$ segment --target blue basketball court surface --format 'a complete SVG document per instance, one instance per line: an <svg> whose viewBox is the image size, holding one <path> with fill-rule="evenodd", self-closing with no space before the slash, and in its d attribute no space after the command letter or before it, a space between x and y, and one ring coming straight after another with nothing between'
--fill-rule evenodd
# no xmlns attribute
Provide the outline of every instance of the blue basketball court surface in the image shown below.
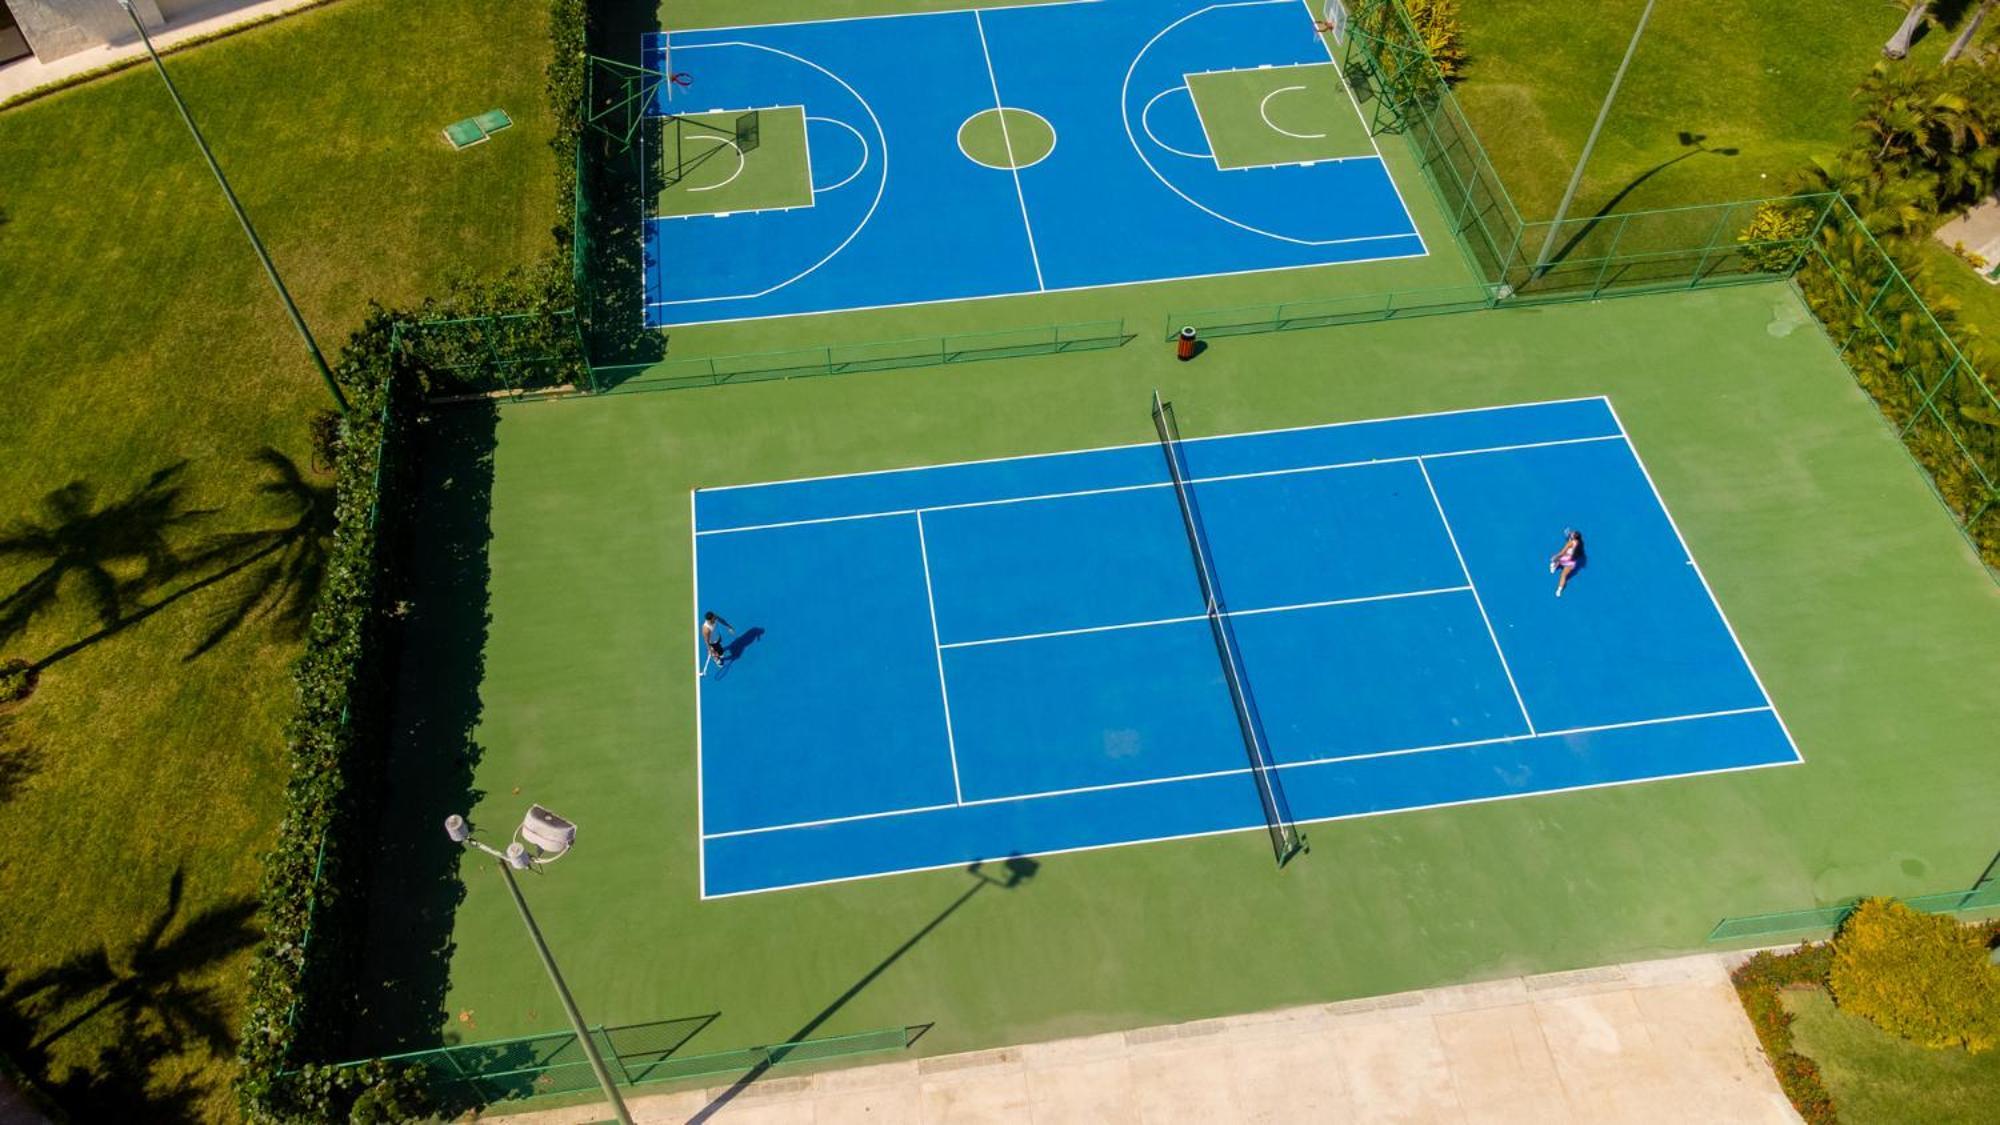
<svg viewBox="0 0 2000 1125"><path fill-rule="evenodd" d="M718 611L738 629L723 667L707 666L697 643L702 896L718 897L997 859L1266 828L1266 821L1161 445L1133 446L694 491L695 609ZM1185 440L1180 446L1241 662L1291 816L1301 823L1796 763L1801 759L1607 399L1596 398ZM1586 535L1586 563L1559 600L1547 562L1570 526Z"/></svg>
<svg viewBox="0 0 2000 1125"><path fill-rule="evenodd" d="M1425 245L1377 149L1352 158L1228 168L1216 157L1191 90L1189 76L1333 62L1302 0L1072 0L1066 3L690 31L648 37L645 66L688 76L691 86L664 84L652 110L687 114L803 107L810 204L648 219L643 237L647 325L665 326L1022 294L1423 255ZM1053 134L1053 148L1007 167L978 162L960 144L962 125L1000 109L1041 120Z"/></svg>

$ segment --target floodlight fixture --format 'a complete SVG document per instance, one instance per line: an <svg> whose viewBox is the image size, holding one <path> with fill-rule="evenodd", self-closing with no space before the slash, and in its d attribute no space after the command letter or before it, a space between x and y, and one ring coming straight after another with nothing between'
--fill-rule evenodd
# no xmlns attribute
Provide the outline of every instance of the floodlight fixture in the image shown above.
<svg viewBox="0 0 2000 1125"><path fill-rule="evenodd" d="M577 830L575 824L538 804L533 804L525 815L517 834L518 838L537 849L536 860L547 862L559 858L574 845Z"/></svg>

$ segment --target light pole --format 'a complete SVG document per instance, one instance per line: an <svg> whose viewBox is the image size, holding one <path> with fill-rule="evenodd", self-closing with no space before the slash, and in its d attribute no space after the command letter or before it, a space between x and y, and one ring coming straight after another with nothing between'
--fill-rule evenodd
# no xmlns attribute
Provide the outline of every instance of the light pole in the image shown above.
<svg viewBox="0 0 2000 1125"><path fill-rule="evenodd" d="M531 806L513 840L502 852L472 838L472 828L462 815L448 815L444 826L450 839L468 848L481 851L497 860L503 877L542 964L551 981L594 1074L620 1125L633 1125L632 1119L514 878L514 870L531 870L562 857L574 843L577 826L537 804Z"/></svg>
<svg viewBox="0 0 2000 1125"><path fill-rule="evenodd" d="M168 74L130 0L118 0L131 21L173 101L241 226L335 403L340 413L347 414L349 405L262 242Z"/></svg>
<svg viewBox="0 0 2000 1125"><path fill-rule="evenodd" d="M1539 279L1549 269L1551 256L1564 220L1577 192L1588 160L1604 126L1628 68L1635 54L1655 1L1648 0L1594 123L1536 261L1529 280Z"/></svg>

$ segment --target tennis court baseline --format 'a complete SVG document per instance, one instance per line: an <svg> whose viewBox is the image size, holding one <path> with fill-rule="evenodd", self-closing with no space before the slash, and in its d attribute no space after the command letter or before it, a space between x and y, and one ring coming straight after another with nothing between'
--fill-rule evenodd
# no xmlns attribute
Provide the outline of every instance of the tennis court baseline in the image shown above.
<svg viewBox="0 0 2000 1125"><path fill-rule="evenodd" d="M716 609L739 628L729 663L698 678L701 894L716 897L996 859L1267 827L1160 443L1133 446L694 491L695 610ZM1300 823L1800 762L1800 757L1606 398L1596 398L1185 440L1180 447L1241 661L1291 813ZM1588 562L1559 600L1546 561L1570 525L1587 535Z"/></svg>

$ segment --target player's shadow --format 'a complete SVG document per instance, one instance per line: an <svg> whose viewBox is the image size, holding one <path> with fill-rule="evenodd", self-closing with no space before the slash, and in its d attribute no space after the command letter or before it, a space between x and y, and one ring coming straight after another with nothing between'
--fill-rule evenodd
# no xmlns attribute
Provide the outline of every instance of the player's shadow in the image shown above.
<svg viewBox="0 0 2000 1125"><path fill-rule="evenodd" d="M736 635L724 648L724 660L718 665L710 658L704 662L705 675L713 679L725 679L747 649L753 645L765 635L765 630L760 626L754 626Z"/></svg>
<svg viewBox="0 0 2000 1125"><path fill-rule="evenodd" d="M760 626L754 626L735 637L725 649L728 661L732 663L740 659L745 651L764 636L765 630Z"/></svg>
<svg viewBox="0 0 2000 1125"><path fill-rule="evenodd" d="M999 875L987 873L984 862L976 862L966 867L966 874L974 881L937 915L920 927L879 962L788 1037L786 1042L796 1042L809 1038L901 958L955 913L989 888L1014 890L1038 875L1041 864L1034 859L1016 855L1003 861ZM689 1119L691 1124L709 1121L770 1070L773 1061L767 1059L751 1069Z"/></svg>

